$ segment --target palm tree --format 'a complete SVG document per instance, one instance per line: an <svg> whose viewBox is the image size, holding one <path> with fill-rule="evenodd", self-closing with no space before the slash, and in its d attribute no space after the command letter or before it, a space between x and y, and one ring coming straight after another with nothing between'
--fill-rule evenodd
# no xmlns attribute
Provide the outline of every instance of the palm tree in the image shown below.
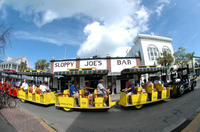
<svg viewBox="0 0 200 132"><path fill-rule="evenodd" d="M183 67L187 65L188 61L187 57L186 56L185 50L187 50L183 47L179 47L177 51L175 53L174 51L175 63L176 64L181 67Z"/></svg>
<svg viewBox="0 0 200 132"><path fill-rule="evenodd" d="M44 59L40 59L42 60L37 60L39 61L35 62L35 67L37 70L48 71L49 70L49 66L50 64Z"/></svg>
<svg viewBox="0 0 200 132"><path fill-rule="evenodd" d="M194 55L195 53L193 51L192 53L188 53L187 52L186 57L189 63L190 61L192 66L192 71L194 71L193 61Z"/></svg>
<svg viewBox="0 0 200 132"><path fill-rule="evenodd" d="M21 62L19 66L18 65L18 70L21 72L25 72L23 71L27 70L27 63L25 62Z"/></svg>
<svg viewBox="0 0 200 132"><path fill-rule="evenodd" d="M158 64L162 65L163 66L169 66L174 62L174 58L171 54L166 51L164 51L163 54L163 56L158 58L157 60Z"/></svg>

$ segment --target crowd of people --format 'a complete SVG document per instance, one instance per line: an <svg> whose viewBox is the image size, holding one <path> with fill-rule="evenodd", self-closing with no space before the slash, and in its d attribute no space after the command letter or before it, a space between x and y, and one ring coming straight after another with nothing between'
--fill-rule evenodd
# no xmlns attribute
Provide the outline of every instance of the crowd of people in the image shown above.
<svg viewBox="0 0 200 132"><path fill-rule="evenodd" d="M47 82L44 82L42 81L38 83L34 82L36 81L31 81L23 80L23 82L22 83L20 79L10 79L2 78L0 81L0 85L10 85L11 88L15 88L13 87L20 88L20 87L24 90L22 91L28 92L30 86L31 88L32 86L32 91L30 92L34 93L36 92L36 88L39 88L41 92L39 93L44 93L49 92L51 91L49 87ZM165 82L161 80L161 77L157 77L153 79L149 77L148 81L140 79L139 81L135 81L135 79L131 79L127 81L125 88L120 91L127 93L125 94L129 95L127 96L128 100L130 100L132 94L136 94L137 92L137 87L141 87L143 92L146 92L145 86L152 86L158 84L163 84L163 86L165 86ZM94 90L97 89L97 97L103 97L103 104L105 107L107 106L108 96L110 92L110 89L106 88L105 88L103 79L100 79L96 88L93 88L89 85L91 85L89 81L86 82L84 88L82 89L86 91L84 93L85 95L83 96L87 96L91 105L94 105ZM76 81L72 81L70 87L69 91L71 96L77 99L77 104L79 104L79 89Z"/></svg>
<svg viewBox="0 0 200 132"><path fill-rule="evenodd" d="M135 82L135 80L134 79L130 79L126 84L126 86L123 90L122 88L122 92L124 92L128 95L127 98L127 99L129 103L131 102L130 98L131 100L131 95L133 94L137 94L137 87L141 87L142 92L147 92L145 88L148 87L153 87L153 90L156 90L154 86L158 84L162 84L163 85L163 89L167 89L165 87L165 83L161 78L160 76L157 76L154 78L149 77L147 82L145 78L142 82L142 79L140 79L140 81Z"/></svg>
<svg viewBox="0 0 200 132"><path fill-rule="evenodd" d="M103 79L101 79L98 81L97 90L97 96L99 97L103 97L103 99L104 97L103 104L106 108L107 105L108 95L110 92L110 90L105 88L104 85L104 83ZM83 88L85 91L85 96L88 96L91 105L94 105L94 92L95 88L93 88L90 86L90 82L86 82L85 87ZM74 97L75 98L76 98L78 103L76 104L79 104L79 92L77 87L75 86L77 86L77 82L76 81L72 81L72 83L70 87L70 96Z"/></svg>
<svg viewBox="0 0 200 132"><path fill-rule="evenodd" d="M51 91L49 87L47 82L40 81L39 83L36 83L36 81L28 81L28 83L26 79L23 80L23 82L19 79L15 79L1 78L0 81L0 85L3 86L9 87L12 88L20 88L20 87L24 90L22 91L28 92L30 86L31 88L32 86L32 93L35 93L36 88L39 88L41 92L42 93L49 92Z"/></svg>

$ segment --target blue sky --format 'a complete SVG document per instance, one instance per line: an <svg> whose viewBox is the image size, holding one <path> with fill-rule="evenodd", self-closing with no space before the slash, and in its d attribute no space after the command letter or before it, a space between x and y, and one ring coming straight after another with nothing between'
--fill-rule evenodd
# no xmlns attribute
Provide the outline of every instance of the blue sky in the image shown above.
<svg viewBox="0 0 200 132"><path fill-rule="evenodd" d="M124 55L126 48L132 45L137 33L152 33L158 35L170 37L173 39L173 46L175 51L179 46L184 46L188 52L194 51L196 56L200 56L199 40L200 36L200 13L200 2L197 0L184 1L176 0L134 0L130 1L122 0L102 0L94 2L91 0L86 0L83 2L78 0L70 1L61 0L57 1L49 0L39 0L31 1L21 0L17 2L14 0L0 0L0 22L12 27L13 29L13 33L11 45L6 48L6 56L16 57L21 56L27 56L27 57L34 68L34 63L39 59L46 59L49 61L53 56L55 59L74 58L77 56L86 57L96 54L104 56L107 55L117 56Z"/></svg>

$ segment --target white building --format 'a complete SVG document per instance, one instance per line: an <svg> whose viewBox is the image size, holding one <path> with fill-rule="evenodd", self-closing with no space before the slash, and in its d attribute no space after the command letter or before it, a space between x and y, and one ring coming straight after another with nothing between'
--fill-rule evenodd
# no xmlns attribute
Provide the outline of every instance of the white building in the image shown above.
<svg viewBox="0 0 200 132"><path fill-rule="evenodd" d="M172 44L172 39L167 37L152 35L142 34L138 34L137 38L135 39L134 44L130 51L127 53L127 57L141 56L141 65L157 65L157 58L161 56L162 56L163 51L165 51L165 50L169 53L173 54L174 52L173 48L171 42Z"/></svg>
<svg viewBox="0 0 200 132"><path fill-rule="evenodd" d="M25 57L27 56L16 57L18 58L13 58L9 56L8 56L5 62L0 63L0 70L8 70L17 71L18 73L18 68L21 62L25 62L27 65L27 69L31 69L32 68L27 58Z"/></svg>

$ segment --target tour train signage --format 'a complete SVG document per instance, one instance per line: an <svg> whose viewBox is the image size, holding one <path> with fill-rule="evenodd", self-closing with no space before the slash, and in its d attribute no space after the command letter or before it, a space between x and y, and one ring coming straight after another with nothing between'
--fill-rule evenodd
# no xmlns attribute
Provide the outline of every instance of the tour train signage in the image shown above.
<svg viewBox="0 0 200 132"><path fill-rule="evenodd" d="M118 59L116 58L112 59L111 57L111 72L121 72L123 69L127 68L131 68L137 65L136 63L136 59L132 58L134 59L127 58L129 59L124 58L126 59ZM89 60L80 60L80 67L78 68L95 68L99 70L103 70L108 69L107 64L107 60L105 59L91 59ZM68 69L72 69L77 68L76 65L76 60L72 61L58 61L54 62L54 72L61 71L67 71Z"/></svg>

